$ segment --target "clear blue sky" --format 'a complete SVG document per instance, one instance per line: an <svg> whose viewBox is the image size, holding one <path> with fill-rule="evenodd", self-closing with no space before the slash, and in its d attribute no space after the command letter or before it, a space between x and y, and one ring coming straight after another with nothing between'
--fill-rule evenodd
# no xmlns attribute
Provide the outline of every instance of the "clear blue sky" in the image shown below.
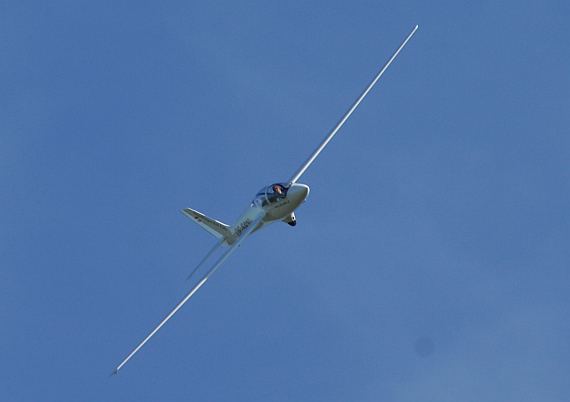
<svg viewBox="0 0 570 402"><path fill-rule="evenodd" d="M562 1L412 1L378 2L180 2L3 2L0 9L0 400L128 400L358 401L570 400L570 139L570 66L569 3ZM297 211L298 226L276 224L253 235L115 377L107 377L191 288L185 278L216 240L178 211L189 206L226 223L233 223L261 186L288 179L334 125L415 25L420 29L301 181L312 187L308 200Z"/></svg>

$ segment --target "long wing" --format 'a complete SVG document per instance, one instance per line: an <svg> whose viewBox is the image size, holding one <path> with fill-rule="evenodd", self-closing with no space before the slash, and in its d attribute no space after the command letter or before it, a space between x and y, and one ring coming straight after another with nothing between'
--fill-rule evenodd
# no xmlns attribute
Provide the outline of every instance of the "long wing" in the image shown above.
<svg viewBox="0 0 570 402"><path fill-rule="evenodd" d="M415 27L405 40L396 51L370 84L356 101L345 115L331 132L323 141L306 161L300 169L294 174L290 180L290 182L295 183L316 158L345 122L375 84L402 49L418 28L417 24Z"/></svg>
<svg viewBox="0 0 570 402"><path fill-rule="evenodd" d="M214 247L203 259L198 265L187 278L187 280L188 280L194 276L194 275L198 270L213 254L223 243L225 240L225 238L222 238Z"/></svg>
<svg viewBox="0 0 570 402"><path fill-rule="evenodd" d="M218 261L210 269L207 273L200 281L168 315L133 351L116 369L111 375L116 374L127 361L154 335L187 301L209 278L218 268L237 248L245 239L250 234L251 234L261 221L265 215L265 213L261 213L247 228L233 244L228 251L226 251Z"/></svg>

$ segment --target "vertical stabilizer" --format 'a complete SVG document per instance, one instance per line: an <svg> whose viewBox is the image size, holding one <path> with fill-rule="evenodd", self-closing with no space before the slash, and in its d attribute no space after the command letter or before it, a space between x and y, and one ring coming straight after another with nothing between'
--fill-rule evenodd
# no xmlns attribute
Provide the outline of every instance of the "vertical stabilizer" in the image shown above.
<svg viewBox="0 0 570 402"><path fill-rule="evenodd" d="M228 237L231 234L229 229L229 225L223 223L208 217L201 213L190 208L187 208L180 211L187 216L211 234L216 237L220 239Z"/></svg>

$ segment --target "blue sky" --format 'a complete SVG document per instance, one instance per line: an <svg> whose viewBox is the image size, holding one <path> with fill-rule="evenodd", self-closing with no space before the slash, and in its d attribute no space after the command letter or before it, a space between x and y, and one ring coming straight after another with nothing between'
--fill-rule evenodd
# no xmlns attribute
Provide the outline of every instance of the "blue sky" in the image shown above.
<svg viewBox="0 0 570 402"><path fill-rule="evenodd" d="M0 400L360 400L364 401L565 400L570 399L570 257L570 167L570 37L567 31L570 6L563 1L400 2L205 2L16 2L0 5L0 275ZM216 240L178 211L189 206L226 223L233 223L261 186L288 179L335 124L415 25L420 29L301 181L312 187L308 200L297 211L298 226L275 224L253 235L147 345L114 377L106 377L187 293L192 284L184 280Z"/></svg>

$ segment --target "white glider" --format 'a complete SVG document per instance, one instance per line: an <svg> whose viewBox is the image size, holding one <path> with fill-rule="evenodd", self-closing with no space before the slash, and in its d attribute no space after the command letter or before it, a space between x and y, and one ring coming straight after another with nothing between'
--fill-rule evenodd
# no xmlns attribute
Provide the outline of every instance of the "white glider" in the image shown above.
<svg viewBox="0 0 570 402"><path fill-rule="evenodd" d="M203 228L219 239L215 246L193 271L189 278L208 260L220 246L231 246L209 270L206 274L192 289L184 298L164 319L121 363L111 375L116 374L147 341L157 332L210 277L250 234L273 222L282 221L294 227L296 223L294 212L306 199L309 193L309 187L304 184L297 183L298 180L342 126L389 66L418 28L417 24L412 31L340 121L300 168L287 182L276 183L261 189L248 207L232 226L228 225L208 217L201 213L189 208L180 211Z"/></svg>

